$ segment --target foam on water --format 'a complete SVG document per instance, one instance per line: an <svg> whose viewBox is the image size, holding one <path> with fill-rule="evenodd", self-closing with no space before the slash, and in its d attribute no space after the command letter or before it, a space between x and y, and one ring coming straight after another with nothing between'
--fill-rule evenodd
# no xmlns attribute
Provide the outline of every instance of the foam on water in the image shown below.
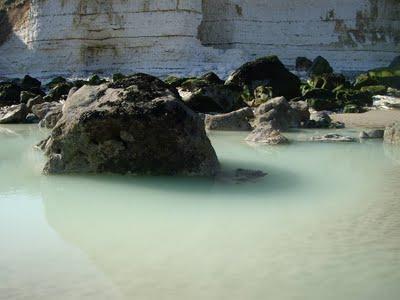
<svg viewBox="0 0 400 300"><path fill-rule="evenodd" d="M0 299L255 299L398 299L400 290L400 151L376 141L350 144L322 144L295 142L291 145L274 147L247 145L241 133L213 133L211 137L225 171L241 168L259 169L269 174L257 182L242 184L225 181L186 178L102 176L63 176L47 177L40 174L44 161L41 153L31 147L47 134L34 127L35 126L2 126L0 132ZM311 132L291 133L290 138L299 140L307 138Z"/></svg>

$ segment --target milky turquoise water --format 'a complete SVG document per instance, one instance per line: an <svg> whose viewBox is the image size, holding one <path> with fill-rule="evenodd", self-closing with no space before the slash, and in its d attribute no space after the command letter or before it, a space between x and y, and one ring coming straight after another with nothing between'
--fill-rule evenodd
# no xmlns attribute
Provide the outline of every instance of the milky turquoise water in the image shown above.
<svg viewBox="0 0 400 300"><path fill-rule="evenodd" d="M244 143L242 133L213 133L211 137L225 171L240 168L255 168L268 172L268 176L255 183L238 184L228 181L214 182L202 179L101 176L73 176L47 177L40 174L43 163L42 154L30 147L46 135L35 126L0 126L0 299L72 299L158 299L228 299L232 300L267 299L363 299L400 299L400 150L374 142L350 144L317 144L298 142L283 147L253 146ZM298 132L290 137L303 140L307 134Z"/></svg>

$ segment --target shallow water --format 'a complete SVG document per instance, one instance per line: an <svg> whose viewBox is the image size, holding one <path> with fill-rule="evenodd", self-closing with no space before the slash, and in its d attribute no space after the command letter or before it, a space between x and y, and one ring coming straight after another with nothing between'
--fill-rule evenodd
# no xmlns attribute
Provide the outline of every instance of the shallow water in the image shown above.
<svg viewBox="0 0 400 300"><path fill-rule="evenodd" d="M1 126L0 131L0 299L97 299L247 299L400 299L400 150L374 142L347 144L317 144L301 142L275 147L247 145L243 140L244 135L237 133L214 133L211 137L224 169L255 168L268 172L268 176L256 182L241 184L225 181L214 182L202 179L101 176L42 176L40 172L43 164L42 154L31 147L47 134L32 126ZM290 138L303 139L311 133L293 133Z"/></svg>

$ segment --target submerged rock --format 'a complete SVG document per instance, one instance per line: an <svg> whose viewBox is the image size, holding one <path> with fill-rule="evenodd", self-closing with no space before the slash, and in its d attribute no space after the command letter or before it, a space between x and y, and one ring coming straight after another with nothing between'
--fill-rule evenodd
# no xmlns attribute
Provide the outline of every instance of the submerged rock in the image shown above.
<svg viewBox="0 0 400 300"><path fill-rule="evenodd" d="M310 141L319 142L354 142L357 140L354 138L349 136L345 136L338 134L326 134L328 135L318 136L314 136L310 138Z"/></svg>
<svg viewBox="0 0 400 300"><path fill-rule="evenodd" d="M382 139L384 136L384 130L378 129L374 130L370 130L364 131L361 132L359 137L362 139Z"/></svg>
<svg viewBox="0 0 400 300"><path fill-rule="evenodd" d="M210 130L233 131L250 131L252 128L249 121L252 118L254 118L254 114L252 108L245 108L229 113L225 114L211 115L206 115L205 120L206 129Z"/></svg>
<svg viewBox="0 0 400 300"><path fill-rule="evenodd" d="M234 176L234 180L239 183L241 183L255 181L268 175L268 174L260 170L239 169L238 169L235 172Z"/></svg>
<svg viewBox="0 0 400 300"><path fill-rule="evenodd" d="M384 141L387 143L393 144L400 145L400 121L389 126L385 129L384 136Z"/></svg>
<svg viewBox="0 0 400 300"><path fill-rule="evenodd" d="M63 115L53 130L49 139L45 143L45 153L48 158L43 171L48 174L73 173L100 173L104 172L161 175L173 175L178 174L200 176L214 176L220 166L215 152L205 132L204 124L198 115L187 107L178 96L176 90L155 77L143 74L137 74L110 84L96 86L84 86L73 94L63 106Z"/></svg>

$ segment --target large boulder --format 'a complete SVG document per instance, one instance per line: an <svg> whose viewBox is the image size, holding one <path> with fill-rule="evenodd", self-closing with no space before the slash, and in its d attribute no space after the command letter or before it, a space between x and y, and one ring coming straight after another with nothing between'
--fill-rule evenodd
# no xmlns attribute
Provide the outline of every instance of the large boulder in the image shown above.
<svg viewBox="0 0 400 300"><path fill-rule="evenodd" d="M251 131L252 127L249 122L251 118L254 118L254 114L252 108L244 108L239 110L225 114L211 115L206 115L205 120L206 129L210 130L233 131Z"/></svg>
<svg viewBox="0 0 400 300"><path fill-rule="evenodd" d="M49 139L45 142L44 149L48 159L44 168L44 173L50 174L71 173L115 173L126 174L173 175L178 174L200 176L211 176L217 173L219 164L216 154L205 132L204 124L198 115L186 106L181 100L174 89L157 78L143 74L137 74L110 84L96 86L84 86L73 94L63 106L63 115L53 130Z"/></svg>
<svg viewBox="0 0 400 300"><path fill-rule="evenodd" d="M389 126L385 129L384 136L384 141L387 143L393 144L400 145L400 121Z"/></svg>
<svg viewBox="0 0 400 300"><path fill-rule="evenodd" d="M246 106L241 97L242 88L234 85L226 85L218 83L214 77L214 80L208 76L207 79L188 79L178 87L179 93L186 105L196 112L205 113L213 112L222 113L230 112Z"/></svg>
<svg viewBox="0 0 400 300"><path fill-rule="evenodd" d="M0 108L0 124L9 124L24 123L25 119L27 115L27 109L26 104L22 103L22 104L15 105L7 107L4 107Z"/></svg>
<svg viewBox="0 0 400 300"><path fill-rule="evenodd" d="M287 70L277 56L271 56L267 57L261 58L243 65L229 76L225 84L233 84L249 88L251 92L259 86L268 86L272 88L273 95L274 97L283 96L288 99L291 99L300 96L300 88L301 82L298 77Z"/></svg>

